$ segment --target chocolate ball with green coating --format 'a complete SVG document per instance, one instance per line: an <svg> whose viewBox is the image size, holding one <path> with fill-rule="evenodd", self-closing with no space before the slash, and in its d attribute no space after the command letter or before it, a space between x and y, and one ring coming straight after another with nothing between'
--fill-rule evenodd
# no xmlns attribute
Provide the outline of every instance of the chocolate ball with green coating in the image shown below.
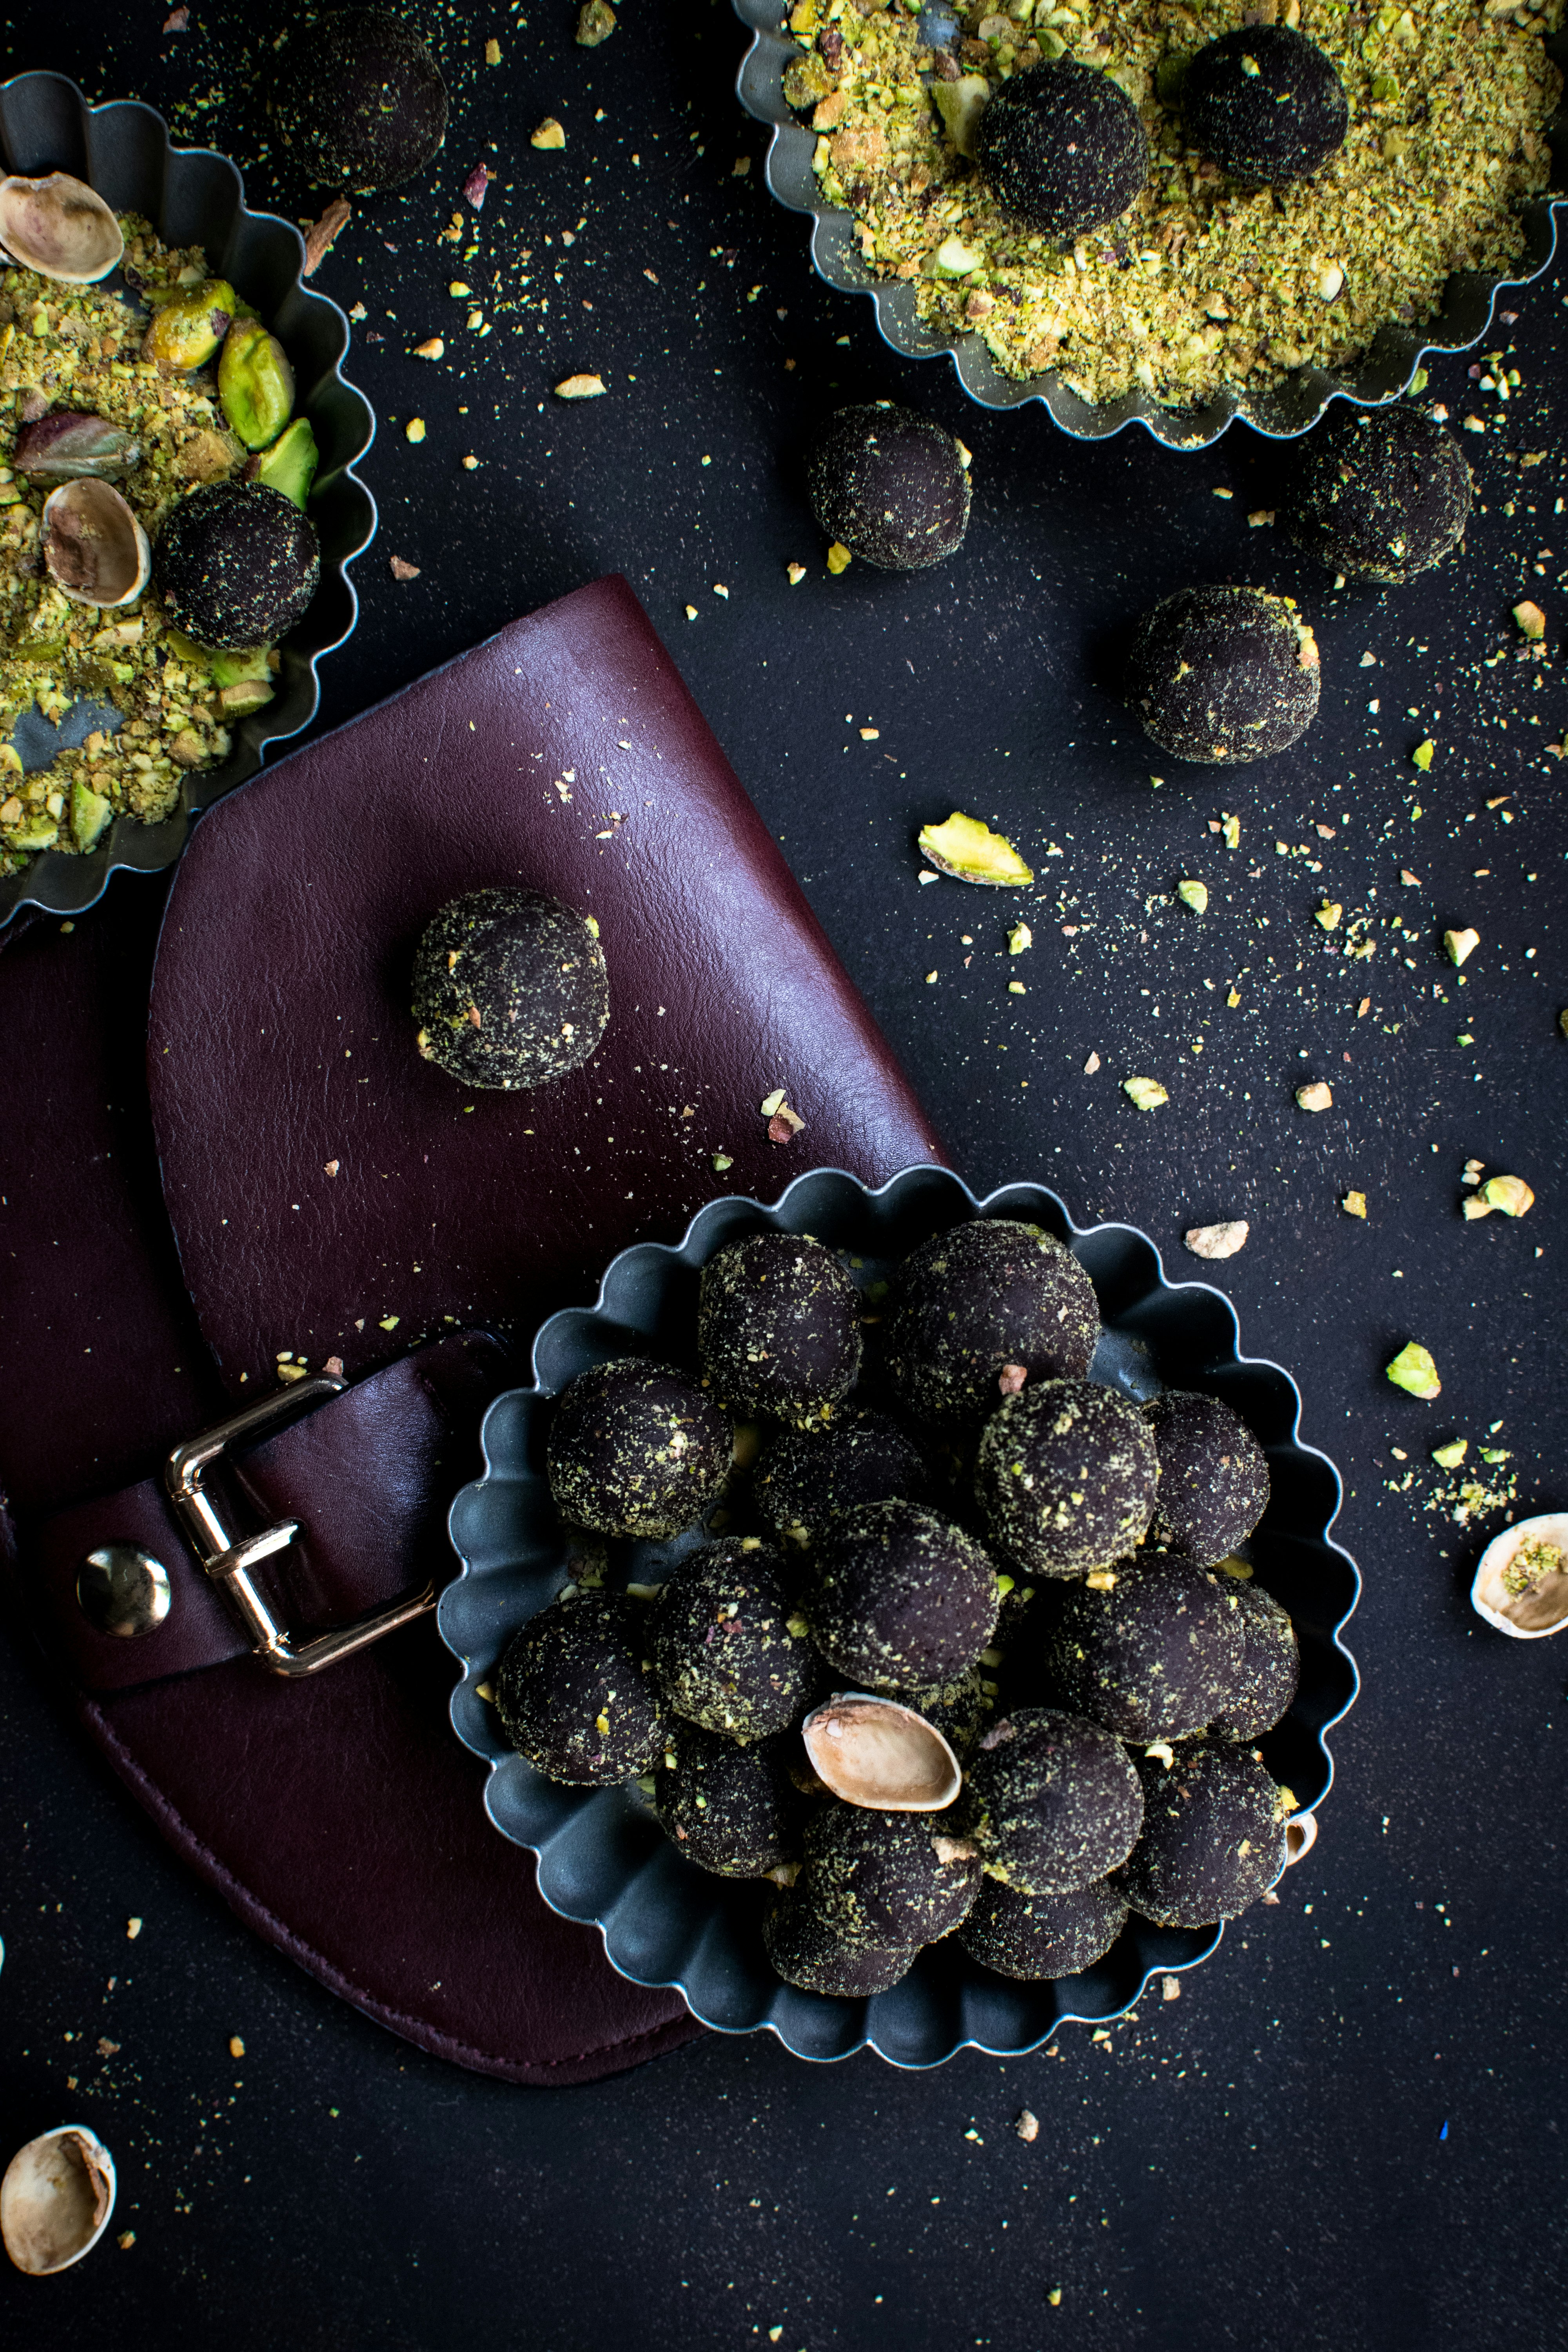
<svg viewBox="0 0 1568 2352"><path fill-rule="evenodd" d="M1201 1392L1166 1390L1142 1408L1153 1437L1160 1477L1148 1536L1152 1543L1180 1553L1205 1568L1215 1566L1253 1533L1268 1507L1270 1487L1268 1462L1261 1446L1237 1413L1221 1400Z"/></svg>
<svg viewBox="0 0 1568 2352"><path fill-rule="evenodd" d="M1064 1894L1030 1896L987 1876L976 1902L958 1931L958 1939L971 1958L996 1973L1019 1980L1054 1979L1075 1975L1097 1963L1112 1948L1126 1922L1130 1907L1117 1885L1106 1879Z"/></svg>
<svg viewBox="0 0 1568 2352"><path fill-rule="evenodd" d="M763 1941L769 1959L780 1978L800 1989L829 1996L861 2000L889 1990L905 1976L913 1963L919 1946L850 1946L842 1941L837 1921L797 1885L784 1895L763 1920Z"/></svg>
<svg viewBox="0 0 1568 2352"><path fill-rule="evenodd" d="M802 1427L826 1423L859 1375L861 1297L833 1253L808 1237L766 1229L727 1243L702 1269L698 1312L698 1345L704 1373L715 1395L740 1413L770 1415Z"/></svg>
<svg viewBox="0 0 1568 2352"><path fill-rule="evenodd" d="M652 1608L650 1634L656 1675L664 1701L674 1712L717 1734L749 1742L783 1730L802 1714L823 1679L821 1662L788 1598L784 1563L777 1551L752 1538L725 1538L689 1553L670 1570Z"/></svg>
<svg viewBox="0 0 1568 2352"><path fill-rule="evenodd" d="M908 1685L928 1686L965 1674L991 1642L999 1606L995 1570L987 1553L963 1529L914 1503L896 1500L859 1507L834 1520L814 1554L815 1580L805 1606L816 1644L851 1687L886 1693Z"/></svg>
<svg viewBox="0 0 1568 2352"><path fill-rule="evenodd" d="M1233 1583L1243 1642L1243 1658L1237 1680L1207 1728L1216 1740L1246 1744L1262 1737L1282 1720L1294 1700L1300 1679L1300 1650L1292 1620L1277 1600L1253 1580L1237 1580Z"/></svg>
<svg viewBox="0 0 1568 2352"><path fill-rule="evenodd" d="M766 1447L753 1476L752 1494L759 1514L786 1549L809 1549L826 1525L840 1513L865 1504L898 1498L920 1499L929 1481L921 1452L889 1415L870 1411L837 1412L826 1427L805 1431L783 1429Z"/></svg>
<svg viewBox="0 0 1568 2352"><path fill-rule="evenodd" d="M607 976L596 920L536 891L509 885L471 891L446 904L426 927L415 955L412 993L417 1051L466 1087L521 1091L552 1082L581 1066L595 1051L610 1016Z"/></svg>
<svg viewBox="0 0 1568 2352"><path fill-rule="evenodd" d="M921 1945L947 1936L965 1916L981 1885L981 1867L957 1807L940 1813L876 1811L830 1801L812 1812L804 1837L805 1867L796 1886L816 1907L843 1945L856 1949Z"/></svg>
<svg viewBox="0 0 1568 2352"><path fill-rule="evenodd" d="M656 1770L654 1803L661 1826L684 1857L710 1873L728 1877L759 1878L800 1857L800 1840L806 1803L788 1774L791 1740L774 1738L746 1746L688 1721L677 1721L668 1726L664 1757Z"/></svg>
<svg viewBox="0 0 1568 2352"><path fill-rule="evenodd" d="M1048 1381L1006 1399L983 1431L975 1464L974 1494L989 1541L1007 1565L1034 1577L1068 1577L1104 1570L1141 1541L1149 1526L1159 1475L1153 1438L1135 1405L1114 1391L1087 1380Z"/></svg>
<svg viewBox="0 0 1568 2352"><path fill-rule="evenodd" d="M900 1264L889 1286L882 1328L889 1378L899 1407L913 1421L928 1428L959 1431L975 1427L994 1411L1003 1394L1000 1381L1021 1370L1026 1382L1087 1373L1100 1332L1093 1282L1067 1248L1045 1229L1008 1218L977 1218L929 1239Z"/></svg>
<svg viewBox="0 0 1568 2352"><path fill-rule="evenodd" d="M1285 1824L1294 1801L1246 1749L1202 1745L1178 1750L1169 1766L1157 1758L1142 1759L1138 1768L1144 1792L1144 1828L1138 1845L1121 1876L1132 1910L1163 1927L1201 1927L1237 1916L1272 1885L1285 1865Z"/></svg>
<svg viewBox="0 0 1568 2352"><path fill-rule="evenodd" d="M620 1593L593 1591L561 1597L529 1620L509 1644L495 1680L496 1706L508 1738L532 1765L553 1780L578 1785L616 1786L643 1774L662 1759L668 1723L649 1671L643 1612Z"/></svg>
<svg viewBox="0 0 1568 2352"><path fill-rule="evenodd" d="M162 616L203 647L227 652L274 646L304 617L320 579L320 546L313 524L289 498L262 483L231 479L201 486L176 501L163 522L153 552L153 586Z"/></svg>
<svg viewBox="0 0 1568 2352"><path fill-rule="evenodd" d="M1125 1861L1138 1837L1144 1808L1138 1778L1118 1738L1093 1723L1050 1707L1016 1708L987 1728L969 1771L969 1797L974 1819L973 1835L988 1876L1028 1895L1065 1894L1103 1877Z"/></svg>
<svg viewBox="0 0 1568 2352"><path fill-rule="evenodd" d="M1442 562L1462 541L1472 502L1472 475L1456 438L1426 410L1400 404L1368 410L1336 402L1313 433L1292 446L1292 461L1278 497L1281 519L1292 537L1331 571L1399 585Z"/></svg>
<svg viewBox="0 0 1568 2352"><path fill-rule="evenodd" d="M1129 1740L1165 1740L1200 1730L1225 1708L1241 1675L1244 1644L1235 1583L1173 1555L1150 1551L1117 1563L1110 1590L1078 1583L1061 1586L1042 1648L1046 1680L1056 1703Z"/></svg>
<svg viewBox="0 0 1568 2352"><path fill-rule="evenodd" d="M943 1736L961 1764L972 1754L995 1708L994 1684L980 1665L933 1684L894 1687L885 1696L919 1715Z"/></svg>
<svg viewBox="0 0 1568 2352"><path fill-rule="evenodd" d="M698 1522L725 1484L733 1448L731 1425L712 1400L687 1376L672 1368L635 1357L594 1365L572 1381L554 1405L547 1445L547 1475L552 1497L563 1518L598 1533L666 1538Z"/></svg>
<svg viewBox="0 0 1568 2352"><path fill-rule="evenodd" d="M365 194L396 185L428 165L444 142L447 116L447 91L430 49L405 22L384 9L332 10L295 37L285 55L276 110L290 152L317 186L336 185Z"/></svg>
<svg viewBox="0 0 1568 2352"><path fill-rule="evenodd" d="M1338 71L1330 57L1300 30L1284 25L1249 24L1212 39L1191 58L1181 85L1181 106L1187 140L1230 175L1254 184L1282 184L1315 174L1343 145L1349 125L1349 105Z"/></svg>
<svg viewBox="0 0 1568 2352"><path fill-rule="evenodd" d="M1001 208L1022 225L1058 245L1068 245L1086 233L1119 218L1135 200L1149 177L1149 144L1136 107L1118 83L1098 68L1065 58L1017 72L999 84L980 116L974 141L975 166Z"/></svg>
<svg viewBox="0 0 1568 2352"><path fill-rule="evenodd" d="M849 405L836 412L817 435L807 455L807 489L815 518L826 536L874 567L898 571L930 568L953 553L963 538L971 506L968 454L955 437L932 419L889 402Z"/></svg>
<svg viewBox="0 0 1568 2352"><path fill-rule="evenodd" d="M1125 674L1126 692L1150 737L1171 755L1195 762L1237 765L1280 753L1302 735L1317 712L1321 677L1317 642L1290 599L1247 585L1215 585L1180 589L1140 619L1131 631Z"/></svg>

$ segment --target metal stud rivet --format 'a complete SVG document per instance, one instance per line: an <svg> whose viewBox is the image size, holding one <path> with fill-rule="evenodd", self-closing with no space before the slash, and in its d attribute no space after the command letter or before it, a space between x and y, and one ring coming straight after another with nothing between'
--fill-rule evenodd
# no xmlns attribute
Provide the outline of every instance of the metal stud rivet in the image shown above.
<svg viewBox="0 0 1568 2352"><path fill-rule="evenodd" d="M132 1543L113 1542L94 1550L84 1558L77 1580L77 1598L83 1613L99 1633L121 1638L136 1638L157 1629L168 1613L172 1597L168 1573L157 1559Z"/></svg>

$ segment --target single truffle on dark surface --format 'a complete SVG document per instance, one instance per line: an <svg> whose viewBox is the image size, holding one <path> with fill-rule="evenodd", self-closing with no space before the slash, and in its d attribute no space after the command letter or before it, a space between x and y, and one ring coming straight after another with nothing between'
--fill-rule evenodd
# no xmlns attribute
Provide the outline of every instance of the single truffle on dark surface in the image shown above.
<svg viewBox="0 0 1568 2352"><path fill-rule="evenodd" d="M864 1504L898 1498L918 1499L927 1488L927 1474L919 1450L889 1417L876 1412L840 1412L822 1430L780 1432L768 1445L755 1471L752 1490L758 1512L786 1549L809 1549L832 1517Z"/></svg>
<svg viewBox="0 0 1568 2352"><path fill-rule="evenodd" d="M690 1552L669 1571L651 1612L651 1639L655 1673L664 1700L676 1713L714 1732L749 1742L786 1728L804 1709L823 1678L820 1659L803 1631L792 1632L783 1559L776 1551L752 1538L726 1538Z"/></svg>
<svg viewBox="0 0 1568 2352"><path fill-rule="evenodd" d="M582 1527L605 1533L657 1538L670 1536L694 1524L716 1496L728 1475L732 1448L731 1425L710 1398L679 1370L640 1359L624 1358L592 1367L573 1381L554 1405L547 1448L547 1475L552 1496L561 1516Z"/></svg>
<svg viewBox="0 0 1568 2352"><path fill-rule="evenodd" d="M496 1706L508 1737L531 1764L555 1780L584 1785L620 1785L662 1761L667 1724L647 1663L646 1630L642 1610L618 1592L585 1592L559 1599L534 1615L515 1635L505 1653L495 1682Z"/></svg>
<svg viewBox="0 0 1568 2352"><path fill-rule="evenodd" d="M889 1990L908 1973L919 1947L848 1946L843 1942L835 1919L797 1886L783 1895L763 1921L763 1941L771 1963L784 1980L804 1990L831 1996L866 1998Z"/></svg>
<svg viewBox="0 0 1568 2352"><path fill-rule="evenodd" d="M1268 1464L1260 1444L1235 1411L1220 1400L1199 1392L1166 1390L1142 1408L1153 1436L1160 1479L1148 1534L1151 1542L1181 1554L1205 1568L1213 1567L1252 1534L1268 1507L1270 1486Z"/></svg>
<svg viewBox="0 0 1568 2352"><path fill-rule="evenodd" d="M1242 1744L1261 1738L1284 1717L1294 1699L1300 1678L1300 1651L1293 1624L1284 1607L1253 1580L1237 1580L1235 1588L1243 1640L1243 1660L1238 1680L1208 1727L1213 1738Z"/></svg>
<svg viewBox="0 0 1568 2352"><path fill-rule="evenodd" d="M331 12L297 37L286 53L277 110L292 158L301 164L315 186L341 185L356 194L395 186L429 164L443 144L448 114L446 87L430 49L405 22L383 9L352 9Z"/></svg>
<svg viewBox="0 0 1568 2352"><path fill-rule="evenodd" d="M1292 537L1332 572L1401 584L1438 563L1461 542L1472 501L1472 476L1456 439L1425 410L1399 404L1368 410L1336 402L1313 433L1292 446L1292 463L1277 497L1281 517Z"/></svg>
<svg viewBox="0 0 1568 2352"><path fill-rule="evenodd" d="M801 1426L823 1423L854 1384L860 1368L860 1295L833 1254L813 1239L779 1231L761 1231L725 1244L701 1270L697 1340L705 1375L716 1396L742 1413L766 1413Z"/></svg>
<svg viewBox="0 0 1568 2352"><path fill-rule="evenodd" d="M889 1283L882 1326L889 1377L900 1407L914 1421L932 1428L973 1428L995 1411L1004 1393L999 1381L1021 1370L1028 1381L1082 1375L1088 1370L1100 1331L1098 1306L1091 1279L1067 1248L1047 1231L1011 1219L978 1218L931 1237L901 1263Z"/></svg>
<svg viewBox="0 0 1568 2352"><path fill-rule="evenodd" d="M1256 184L1279 184L1311 176L1342 146L1349 125L1349 107L1340 77L1331 58L1300 31L1285 26L1257 24L1223 34L1197 52L1186 68L1180 100L1187 141L1236 178Z"/></svg>
<svg viewBox="0 0 1568 2352"><path fill-rule="evenodd" d="M525 888L506 887L476 890L447 903L426 926L416 951L411 992L418 1052L467 1087L522 1090L548 1083L581 1066L596 1049L609 1018L608 982L596 921L548 897Z"/></svg>
<svg viewBox="0 0 1568 2352"><path fill-rule="evenodd" d="M1058 1703L1127 1739L1151 1741L1182 1736L1201 1729L1226 1706L1241 1676L1243 1641L1235 1583L1171 1555L1153 1552L1118 1563L1109 1590L1079 1584L1062 1587L1043 1647L1047 1683Z"/></svg>
<svg viewBox="0 0 1568 2352"><path fill-rule="evenodd" d="M806 488L813 512L822 531L854 555L879 568L900 571L928 568L946 560L961 544L968 523L971 494L967 454L951 433L929 417L889 402L849 405L836 412L820 430L806 456Z"/></svg>
<svg viewBox="0 0 1568 2352"><path fill-rule="evenodd" d="M1250 587L1223 585L1179 589L1135 624L1126 671L1126 690L1149 735L1171 755L1194 761L1235 765L1278 753L1298 740L1317 712L1321 681L1318 646L1291 599Z"/></svg>
<svg viewBox="0 0 1568 2352"><path fill-rule="evenodd" d="M837 1518L825 1534L815 1553L816 1582L805 1605L815 1640L836 1670L869 1692L889 1692L910 1684L925 1687L962 1675L977 1662L994 1628L999 1603L995 1570L984 1549L962 1529L916 1504L897 1500L860 1507Z"/></svg>
<svg viewBox="0 0 1568 2352"><path fill-rule="evenodd" d="M798 1860L805 1801L790 1780L787 1741L774 1738L745 1747L685 1720L668 1726L665 1753L656 1772L654 1804L662 1827L685 1858L710 1872L729 1877L763 1877L784 1864Z"/></svg>
<svg viewBox="0 0 1568 2352"><path fill-rule="evenodd" d="M1157 1758L1140 1761L1145 1804L1143 1834L1121 1876L1131 1907L1161 1926L1198 1927L1236 1916L1272 1885L1286 1859L1284 1827L1292 1800L1246 1750L1205 1745L1178 1751L1168 1768Z"/></svg>
<svg viewBox="0 0 1568 2352"><path fill-rule="evenodd" d="M973 147L978 172L1003 211L1036 232L1064 245L1121 216L1138 195L1149 176L1149 146L1136 106L1110 75L1068 58L1018 72L996 87L979 119Z"/></svg>
<svg viewBox="0 0 1568 2352"><path fill-rule="evenodd" d="M796 1885L846 1947L859 1948L921 1945L944 1937L965 1916L981 1885L981 1864L954 1809L937 1814L874 1811L830 1801L813 1812L804 1832L805 1868Z"/></svg>
<svg viewBox="0 0 1568 2352"><path fill-rule="evenodd" d="M1049 1708L1017 1708L985 1731L969 1773L969 1795L974 1816L973 1836L988 1876L1027 1895L1064 1894L1085 1886L1120 1866L1133 1848L1142 1824L1143 1802L1137 1774L1118 1738L1092 1722Z"/></svg>
<svg viewBox="0 0 1568 2352"><path fill-rule="evenodd" d="M1104 1570L1143 1538L1154 1504L1158 1473L1154 1441L1137 1407L1115 1391L1086 1380L1047 1381L1005 1400L984 1427L976 1458L974 1491L990 1542L1005 1562L1033 1576L1067 1577Z"/></svg>
<svg viewBox="0 0 1568 2352"><path fill-rule="evenodd" d="M320 551L314 525L292 500L266 484L232 479L202 486L175 502L163 520L153 552L153 588L163 616L199 645L217 651L272 647L303 617L314 596L320 575Z"/></svg>
<svg viewBox="0 0 1568 2352"><path fill-rule="evenodd" d="M1092 1966L1110 1949L1125 1925L1130 1906L1118 1886L1105 1879L1064 1894L1029 1896L988 1876L974 1905L958 1931L958 1939L971 1958L999 1974L1023 1980L1066 1978Z"/></svg>

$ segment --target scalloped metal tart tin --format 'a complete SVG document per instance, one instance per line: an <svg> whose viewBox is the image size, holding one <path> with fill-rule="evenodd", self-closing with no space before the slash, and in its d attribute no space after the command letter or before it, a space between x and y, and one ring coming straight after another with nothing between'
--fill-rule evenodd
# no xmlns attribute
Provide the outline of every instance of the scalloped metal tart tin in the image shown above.
<svg viewBox="0 0 1568 2352"><path fill-rule="evenodd" d="M866 2001L819 1996L783 1984L767 1964L757 1928L771 1887L710 1876L681 1858L637 1790L568 1788L542 1777L504 1741L497 1715L481 1693L513 1633L566 1581L571 1546L549 1498L543 1466L551 1401L587 1365L632 1351L693 1362L699 1271L728 1239L761 1228L809 1234L848 1257L857 1282L871 1283L927 1236L975 1216L1012 1216L1044 1225L1067 1242L1094 1281L1105 1328L1091 1375L1139 1399L1172 1383L1213 1391L1242 1413L1268 1454L1274 1498L1248 1549L1257 1577L1291 1612L1301 1648L1301 1686L1289 1717L1261 1745L1270 1772L1295 1791L1301 1811L1289 1852L1304 1852L1333 1770L1326 1736L1354 1701L1358 1675L1340 1633L1360 1594L1356 1566L1328 1534L1342 1500L1337 1469L1299 1437L1300 1392L1280 1367L1242 1355L1235 1310L1206 1283L1170 1284L1149 1238L1127 1225L1076 1228L1057 1196L1037 1184L1015 1184L981 1201L950 1171L917 1165L873 1192L846 1172L823 1169L801 1177L771 1208L748 1198L721 1198L700 1210L679 1244L637 1244L612 1262L594 1306L555 1314L534 1340L534 1385L498 1396L483 1423L485 1474L457 1496L449 1524L462 1568L439 1601L438 1628L464 1670L450 1707L458 1735L489 1768L484 1802L498 1830L537 1855L540 1891L561 1915L599 1927L612 1965L638 1984L679 1987L699 2020L722 2032L769 2030L801 2058L836 2060L867 2045L900 2067L934 2066L965 2045L1010 2055L1035 2048L1066 2021L1103 2021L1127 2010L1153 1972L1188 1969L1215 1948L1222 1930L1166 1930L1134 1917L1105 1960L1074 1979L1030 1984L1007 1981L971 1961L952 1939L925 1948L901 1984ZM689 1536L669 1545L611 1543L609 1580L656 1580Z"/></svg>

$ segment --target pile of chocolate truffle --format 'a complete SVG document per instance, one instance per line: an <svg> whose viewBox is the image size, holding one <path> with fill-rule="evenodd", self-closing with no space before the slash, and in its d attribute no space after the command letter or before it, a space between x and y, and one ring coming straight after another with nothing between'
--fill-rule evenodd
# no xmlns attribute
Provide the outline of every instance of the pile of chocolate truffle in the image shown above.
<svg viewBox="0 0 1568 2352"><path fill-rule="evenodd" d="M1162 1925L1196 1928L1237 1915L1279 1875L1292 1795L1271 1780L1253 1745L1291 1706L1300 1664L1291 1621L1237 1556L1268 1507L1264 1453L1237 1413L1212 1395L1167 1390L1143 1405L1087 1377L1101 1328L1092 1283L1068 1248L1037 1226L983 1217L930 1238L865 1297L834 1252L810 1237L762 1229L724 1245L700 1276L696 1371L626 1356L583 1371L556 1401L547 1443L548 1486L563 1521L600 1537L660 1538L671 1561L658 1586L571 1585L514 1636L495 1679L495 1701L509 1738L542 1773L579 1786L643 1783L668 1833L689 1863L722 1875L773 1882L761 1932L773 1965L788 1982L824 1994L866 1997L896 1984L922 1946L953 1933L973 1960L1017 1979L1074 1975L1106 1954L1132 1910Z"/></svg>

